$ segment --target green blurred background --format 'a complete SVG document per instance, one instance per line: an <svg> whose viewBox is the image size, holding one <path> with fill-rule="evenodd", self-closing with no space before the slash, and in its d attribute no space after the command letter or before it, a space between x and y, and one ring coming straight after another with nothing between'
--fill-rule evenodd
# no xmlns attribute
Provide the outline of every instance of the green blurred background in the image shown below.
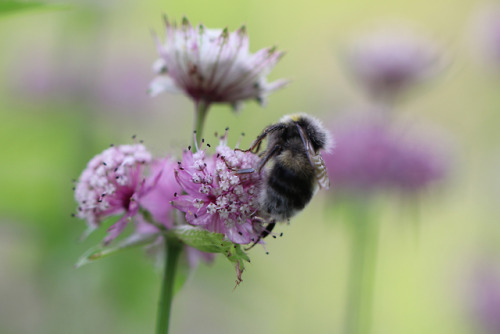
<svg viewBox="0 0 500 334"><path fill-rule="evenodd" d="M287 53L270 75L270 79L292 78L290 86L271 95L266 109L250 101L238 115L225 106L213 106L206 125L206 135L231 127L230 141L236 142L241 131L247 134L241 144L246 147L262 128L289 112L305 111L327 120L360 103L363 97L342 64L340 53L352 37L375 22L406 20L421 26L444 46L450 64L437 80L397 107L398 117L429 123L447 134L453 148L452 172L442 188L423 197L419 205L420 234L416 237L411 223L416 217L392 199L380 198L377 202L381 226L375 288L373 333L434 333L447 334L475 333L474 321L467 314L468 275L475 262L486 255L500 264L500 232L499 221L500 187L499 166L500 74L492 73L476 61L470 35L471 19L481 3L475 0L369 1L263 1L194 0L174 1L72 1L67 9L32 11L0 16L0 333L153 333L160 274L142 250L132 250L78 269L72 267L82 252L102 240L102 231L83 242L78 242L86 224L70 216L75 208L72 185L90 158L111 144L130 143L135 133L158 157L188 144L192 127L192 105L186 97L166 94L150 99L145 92L153 74L151 66L157 55L150 30L163 34L161 14L165 13L178 22L185 14L194 25L201 22L210 27L248 28L251 51L275 44ZM322 193L289 225L279 226L285 237L268 241L269 255L255 246L241 285L233 291L235 276L231 263L219 256L212 266L200 265L174 300L171 333L341 333L345 314L349 242L341 217L330 208L335 199Z"/></svg>

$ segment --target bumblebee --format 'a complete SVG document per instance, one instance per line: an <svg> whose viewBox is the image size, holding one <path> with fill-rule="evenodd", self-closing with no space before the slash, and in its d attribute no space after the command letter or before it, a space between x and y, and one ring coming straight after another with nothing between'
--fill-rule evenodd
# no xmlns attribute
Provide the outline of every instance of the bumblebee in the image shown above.
<svg viewBox="0 0 500 334"><path fill-rule="evenodd" d="M278 123L267 126L246 151L259 153L263 139L267 138L267 148L259 154L260 160L255 168L240 170L239 173L261 172L264 167L267 171L260 187L258 199L259 203L259 214L268 224L257 241L251 247L259 242L261 238L269 235L277 222L287 221L305 207L319 188L328 189L330 184L326 168L320 151L330 149L332 141L328 131L323 126L320 121L310 115L302 114L286 115Z"/></svg>

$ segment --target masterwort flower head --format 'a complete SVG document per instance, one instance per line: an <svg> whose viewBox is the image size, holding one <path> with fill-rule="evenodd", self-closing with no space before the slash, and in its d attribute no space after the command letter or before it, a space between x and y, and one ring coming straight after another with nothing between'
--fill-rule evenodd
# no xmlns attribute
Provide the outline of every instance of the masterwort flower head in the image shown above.
<svg viewBox="0 0 500 334"><path fill-rule="evenodd" d="M352 120L343 123L335 129L337 146L334 154L325 156L325 162L328 168L330 178L337 189L366 193L371 191L395 189L410 194L415 193L434 182L443 178L446 173L446 165L441 153L436 151L429 145L415 138L409 138L400 133L381 120L376 118L365 117L361 120Z"/></svg>
<svg viewBox="0 0 500 334"><path fill-rule="evenodd" d="M154 64L153 69L158 75L150 85L150 94L154 96L164 91L177 92L182 92L187 95L197 103L202 102L206 104L217 103L227 103L232 105L236 110L242 102L248 99L255 99L262 104L270 93L284 86L287 81L279 80L269 83L265 80L267 75L284 54L273 47L262 49L253 54L249 52L249 41L245 26L234 32L230 32L226 29L208 29L201 25L193 27L185 17L179 27L165 19L166 31L166 39L164 45L157 40L157 47L160 57Z"/></svg>
<svg viewBox="0 0 500 334"><path fill-rule="evenodd" d="M369 93L378 98L393 98L410 87L431 77L443 67L443 57L436 43L420 34L405 28L396 27L389 29L383 29L375 30L355 40L348 51L347 64L354 76Z"/></svg>
<svg viewBox="0 0 500 334"><path fill-rule="evenodd" d="M190 224L199 226L211 232L224 234L227 239L238 244L246 244L258 240L263 228L261 223L255 219L258 211L258 203L257 199L259 183L262 175L256 172L238 175L237 170L254 167L259 159L256 154L231 149L227 145L227 133L221 139L216 151L216 155L207 155L206 149L194 151L189 149L185 151L176 171L176 177L184 192L183 194L178 194L172 203L174 207L185 213L186 221Z"/></svg>
<svg viewBox="0 0 500 334"><path fill-rule="evenodd" d="M138 201L149 190L146 181L144 174L145 167L151 162L151 155L142 144L112 146L93 158L79 177L75 190L75 198L78 204L77 216L86 220L90 230L97 228L104 219L111 216L124 213L121 219L110 227L105 243L108 243L119 235L126 225L129 219L137 213L139 208Z"/></svg>

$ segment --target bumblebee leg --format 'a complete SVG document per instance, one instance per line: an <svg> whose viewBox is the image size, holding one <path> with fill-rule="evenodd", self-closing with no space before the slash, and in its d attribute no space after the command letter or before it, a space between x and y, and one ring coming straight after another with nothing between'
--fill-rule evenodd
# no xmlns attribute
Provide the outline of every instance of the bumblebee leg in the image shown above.
<svg viewBox="0 0 500 334"><path fill-rule="evenodd" d="M275 124L271 125L264 129L264 130L254 141L250 146L250 148L246 150L240 150L246 152L250 151L254 151L256 153L259 151L261 146L262 142L268 134L278 130L280 130L286 127L284 124L278 123L279 124Z"/></svg>
<svg viewBox="0 0 500 334"><path fill-rule="evenodd" d="M281 147L280 145L275 145L272 150L268 152L263 152L265 153L263 157L259 161L256 168L248 168L240 169L236 171L236 174L247 174L252 173L256 171L260 172L266 163L276 154L277 154Z"/></svg>
<svg viewBox="0 0 500 334"><path fill-rule="evenodd" d="M276 222L277 221L273 220L266 226L266 228L261 234L260 238L264 238L270 234L273 230L276 224Z"/></svg>
<svg viewBox="0 0 500 334"><path fill-rule="evenodd" d="M259 173L268 161L281 150L281 146L279 145L275 145L272 149L266 152L259 162L256 169Z"/></svg>
<svg viewBox="0 0 500 334"><path fill-rule="evenodd" d="M246 168L244 169L240 169L236 171L236 174L247 174L255 172L255 169L253 168Z"/></svg>
<svg viewBox="0 0 500 334"><path fill-rule="evenodd" d="M264 231L261 232L261 234L258 238L252 245L245 249L245 251L247 251L254 247L255 245L259 243L262 238L264 238L270 234L274 228L276 224L276 220L273 219L266 227Z"/></svg>

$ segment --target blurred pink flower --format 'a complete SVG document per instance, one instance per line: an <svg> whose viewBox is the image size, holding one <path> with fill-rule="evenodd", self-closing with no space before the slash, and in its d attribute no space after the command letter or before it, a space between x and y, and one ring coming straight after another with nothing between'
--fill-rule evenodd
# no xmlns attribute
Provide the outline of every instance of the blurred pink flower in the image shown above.
<svg viewBox="0 0 500 334"><path fill-rule="evenodd" d="M262 225L254 220L258 209L257 197L258 193L258 184L261 177L260 173L236 174L235 170L253 167L259 159L257 155L249 152L236 151L227 147L226 135L221 140L216 150L216 155L207 156L205 150L198 150L195 154L190 150L186 150L183 155L183 159L176 171L176 177L184 192L177 195L173 202L173 206L185 213L186 220L190 224L198 226L212 232L224 234L230 241L240 244L247 244L258 239L262 231Z"/></svg>
<svg viewBox="0 0 500 334"><path fill-rule="evenodd" d="M443 157L430 146L416 139L405 138L379 119L367 117L362 120L351 121L338 125L335 130L337 146L334 154L325 156L325 162L328 168L329 176L336 189L340 189L364 192L385 189L397 189L407 193L413 193L444 177L447 171L446 165Z"/></svg>
<svg viewBox="0 0 500 334"><path fill-rule="evenodd" d="M413 85L429 78L442 68L442 55L434 42L416 33L399 28L393 27L393 29L381 30L375 30L355 40L348 51L347 62L349 69L363 86L373 95L377 97L392 98Z"/></svg>
<svg viewBox="0 0 500 334"><path fill-rule="evenodd" d="M481 264L472 277L469 301L470 310L478 325L486 332L483 333L496 334L500 333L500 271L491 263L487 264Z"/></svg>
<svg viewBox="0 0 500 334"><path fill-rule="evenodd" d="M194 29L185 17L180 27L165 19L166 29L166 40L164 45L157 41L157 46L160 57L154 65L154 69L158 76L152 82L150 86L150 94L154 96L164 91L185 93L196 102L210 103L229 103L236 109L244 100L255 99L261 103L265 102L268 94L286 85L286 80L280 80L270 83L266 82L266 77L284 53L276 51L275 47L263 49L252 55L249 51L249 42L245 26L231 33L226 29L207 29L201 24Z"/></svg>
<svg viewBox="0 0 500 334"><path fill-rule="evenodd" d="M110 147L92 159L80 176L75 189L75 198L78 204L77 216L86 220L91 230L97 228L102 220L113 215L125 213L121 219L109 228L109 233L105 240L106 244L118 236L125 227L129 219L135 215L139 209L138 200L149 191L151 185L147 185L143 169L151 162L151 155L142 144L135 144Z"/></svg>
<svg viewBox="0 0 500 334"><path fill-rule="evenodd" d="M471 48L482 62L498 70L500 67L500 5L496 2L491 2L483 5L474 14L472 22L472 33L473 45Z"/></svg>

